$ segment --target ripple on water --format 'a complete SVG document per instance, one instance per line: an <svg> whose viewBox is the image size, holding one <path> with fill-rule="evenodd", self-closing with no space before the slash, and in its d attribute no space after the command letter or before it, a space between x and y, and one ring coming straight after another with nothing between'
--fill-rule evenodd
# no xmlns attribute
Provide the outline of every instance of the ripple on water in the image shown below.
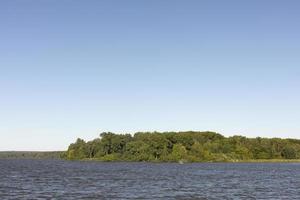
<svg viewBox="0 0 300 200"><path fill-rule="evenodd" d="M0 160L0 199L104 199L220 199L300 199L300 165L293 163L276 164L248 163L199 163L179 165L180 164L163 163L159 164L153 163L112 163L90 162L75 162L56 160L14 160Z"/></svg>

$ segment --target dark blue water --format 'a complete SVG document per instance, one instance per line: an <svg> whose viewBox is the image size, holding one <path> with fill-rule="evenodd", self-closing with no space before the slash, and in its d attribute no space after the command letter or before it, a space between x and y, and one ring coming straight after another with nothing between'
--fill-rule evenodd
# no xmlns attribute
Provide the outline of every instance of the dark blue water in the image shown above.
<svg viewBox="0 0 300 200"><path fill-rule="evenodd" d="M88 199L300 199L300 164L292 163L273 164L269 163L265 164L227 163L177 164L129 163L76 162L53 160L0 160L0 199Z"/></svg>

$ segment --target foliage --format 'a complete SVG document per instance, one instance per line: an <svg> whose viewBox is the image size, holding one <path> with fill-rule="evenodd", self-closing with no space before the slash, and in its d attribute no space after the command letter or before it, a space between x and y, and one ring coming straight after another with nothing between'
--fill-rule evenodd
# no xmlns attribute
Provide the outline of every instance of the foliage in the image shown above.
<svg viewBox="0 0 300 200"><path fill-rule="evenodd" d="M127 134L116 134L109 132L101 133L99 138L88 142L81 139L70 145L67 151L64 155L64 158L72 160L91 159L95 159L105 161L169 161L176 162L182 160L193 162L204 162L213 161L217 162L257 160L268 159L300 159L300 140L272 138L273 139L261 138L248 138L241 136L225 137L217 133L211 132L198 132L190 131L188 132L138 132L133 135Z"/></svg>

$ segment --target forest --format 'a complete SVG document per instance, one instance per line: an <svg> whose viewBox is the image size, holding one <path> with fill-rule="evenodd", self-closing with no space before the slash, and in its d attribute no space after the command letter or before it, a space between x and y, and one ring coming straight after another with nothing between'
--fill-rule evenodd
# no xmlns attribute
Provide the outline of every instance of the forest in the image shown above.
<svg viewBox="0 0 300 200"><path fill-rule="evenodd" d="M284 160L300 159L300 140L292 139L268 138L248 138L241 136L224 137L223 135L213 132L202 132L188 131L186 132L138 132L133 135L129 134L117 134L109 132L101 133L99 138L87 142L82 139L77 139L76 142L71 144L66 152L62 155L64 159L73 160L89 160L112 161L135 161L168 162L232 162L258 160L269 160L273 159Z"/></svg>

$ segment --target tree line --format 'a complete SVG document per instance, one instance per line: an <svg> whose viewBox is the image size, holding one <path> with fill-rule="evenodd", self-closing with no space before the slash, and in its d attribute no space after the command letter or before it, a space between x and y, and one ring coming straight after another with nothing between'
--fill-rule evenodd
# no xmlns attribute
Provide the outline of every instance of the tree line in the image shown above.
<svg viewBox="0 0 300 200"><path fill-rule="evenodd" d="M267 138L247 138L242 136L224 137L223 135L213 132L199 132L190 131L186 132L138 132L133 135L129 134L117 134L109 132L101 133L99 138L87 142L81 139L77 139L76 142L71 144L68 149L63 155L64 159L75 160L92 159L106 161L156 161L175 162L179 161L196 162L207 162L211 161L218 162L230 162L246 160L273 159L300 159L300 140L293 139Z"/></svg>
<svg viewBox="0 0 300 200"><path fill-rule="evenodd" d="M1 152L0 153L0 159L60 159L62 155L65 155L65 152L61 151L51 151L53 152L47 151L3 151Z"/></svg>

